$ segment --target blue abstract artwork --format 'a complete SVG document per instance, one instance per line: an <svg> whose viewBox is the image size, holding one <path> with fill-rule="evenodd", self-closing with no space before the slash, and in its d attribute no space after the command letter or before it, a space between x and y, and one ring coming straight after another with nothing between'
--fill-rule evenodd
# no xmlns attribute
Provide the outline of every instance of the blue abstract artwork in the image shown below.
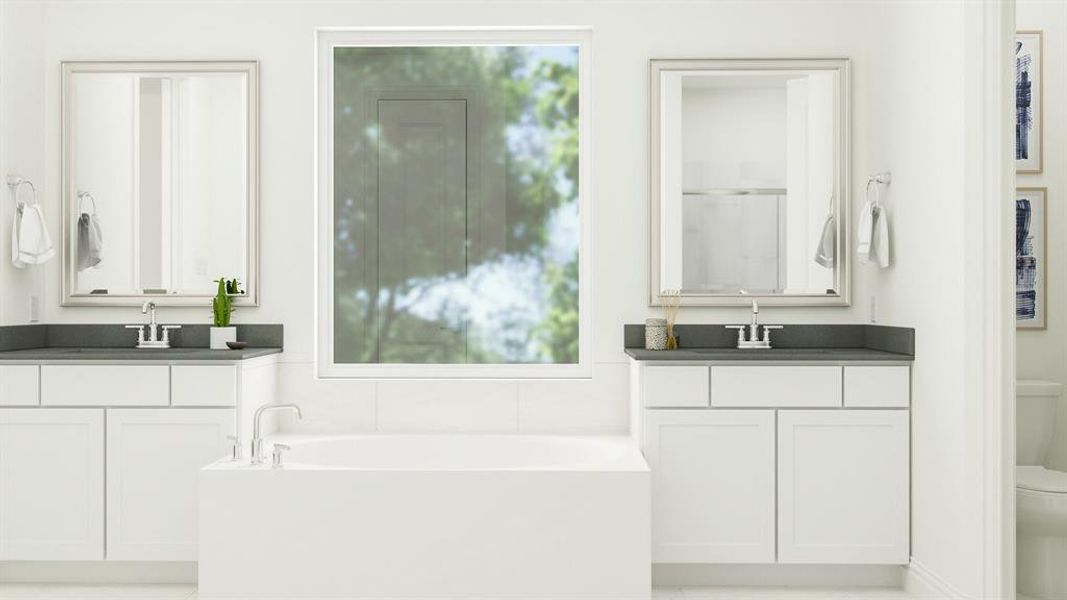
<svg viewBox="0 0 1067 600"><path fill-rule="evenodd" d="M1041 31L1022 31L1016 33L1015 52L1015 108L1016 112L1015 147L1016 168L1019 173L1040 173L1042 169L1042 140L1043 136L1042 81L1042 57L1043 39Z"/></svg>
<svg viewBox="0 0 1067 600"><path fill-rule="evenodd" d="M1045 324L1044 290L1045 230L1045 190L1039 188L1019 189L1016 196L1016 242L1015 246L1016 276L1016 319L1018 327L1031 328L1043 328Z"/></svg>
<svg viewBox="0 0 1067 600"><path fill-rule="evenodd" d="M1015 134L1016 160L1023 160L1029 157L1029 145L1030 133L1033 127L1032 92L1032 75L1031 71L1033 60L1032 53L1022 53L1024 45L1022 41L1016 41L1016 65L1015 88L1016 110L1016 130Z"/></svg>

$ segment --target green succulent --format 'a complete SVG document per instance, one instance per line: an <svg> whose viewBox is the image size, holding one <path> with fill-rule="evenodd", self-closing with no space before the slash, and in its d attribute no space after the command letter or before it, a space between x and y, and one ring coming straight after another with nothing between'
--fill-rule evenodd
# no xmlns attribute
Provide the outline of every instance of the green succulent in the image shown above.
<svg viewBox="0 0 1067 600"><path fill-rule="evenodd" d="M231 316L234 311L232 296L241 294L239 281L236 278L228 280L220 277L217 281L218 286L216 294L212 300L213 321L214 327L226 327L230 326Z"/></svg>

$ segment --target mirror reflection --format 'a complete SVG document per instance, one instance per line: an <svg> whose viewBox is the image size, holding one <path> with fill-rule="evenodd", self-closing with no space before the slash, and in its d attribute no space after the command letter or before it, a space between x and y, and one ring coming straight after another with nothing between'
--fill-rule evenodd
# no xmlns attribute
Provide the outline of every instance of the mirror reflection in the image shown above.
<svg viewBox="0 0 1067 600"><path fill-rule="evenodd" d="M658 170L658 206L652 209L658 216L658 281L653 280L653 297L674 289L690 300L709 296L839 296L842 287L840 214L842 138L842 73L836 69L663 69L659 70L658 91L659 157L653 168Z"/></svg>
<svg viewBox="0 0 1067 600"><path fill-rule="evenodd" d="M87 64L68 63L65 84L67 164L67 300L127 297L127 302L145 296L202 298L213 294L218 277L235 278L252 285L252 231L254 183L250 81L250 65L200 70L145 70L145 64L135 65L97 63Z"/></svg>

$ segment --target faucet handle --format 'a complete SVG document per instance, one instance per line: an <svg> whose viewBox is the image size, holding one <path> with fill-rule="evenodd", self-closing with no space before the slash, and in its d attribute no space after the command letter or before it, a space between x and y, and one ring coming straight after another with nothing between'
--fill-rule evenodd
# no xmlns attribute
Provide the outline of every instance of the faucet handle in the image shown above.
<svg viewBox="0 0 1067 600"><path fill-rule="evenodd" d="M736 329L738 332L738 337L737 342L739 344L745 341L745 330L747 326L743 325L726 325L725 328L730 329Z"/></svg>
<svg viewBox="0 0 1067 600"><path fill-rule="evenodd" d="M170 330L181 329L182 325L161 325L162 333L162 341L165 343L169 343L169 334Z"/></svg>
<svg viewBox="0 0 1067 600"><path fill-rule="evenodd" d="M272 469L278 469L282 467L282 462L283 452L291 450L291 446L283 443L273 443L272 464Z"/></svg>
<svg viewBox="0 0 1067 600"><path fill-rule="evenodd" d="M137 339L138 344L142 344L145 340L144 339L144 325L126 325L125 328L128 329L136 329L138 333L138 341Z"/></svg>
<svg viewBox="0 0 1067 600"><path fill-rule="evenodd" d="M763 341L769 343L770 341L771 330L783 329L785 327L782 325L763 325Z"/></svg>
<svg viewBox="0 0 1067 600"><path fill-rule="evenodd" d="M242 459L242 452L240 440L238 436L234 435L227 435L225 438L231 442L231 461L238 461Z"/></svg>

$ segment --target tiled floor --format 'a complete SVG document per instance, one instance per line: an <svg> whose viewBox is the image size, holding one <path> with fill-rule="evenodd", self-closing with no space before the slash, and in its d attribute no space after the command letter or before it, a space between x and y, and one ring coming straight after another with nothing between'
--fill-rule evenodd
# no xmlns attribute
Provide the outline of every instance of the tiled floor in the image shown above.
<svg viewBox="0 0 1067 600"><path fill-rule="evenodd" d="M739 587L709 587L705 588L656 588L652 595L653 600L918 600L901 590L885 588L767 588ZM0 600L196 600L196 590L194 585L80 585L0 584Z"/></svg>

